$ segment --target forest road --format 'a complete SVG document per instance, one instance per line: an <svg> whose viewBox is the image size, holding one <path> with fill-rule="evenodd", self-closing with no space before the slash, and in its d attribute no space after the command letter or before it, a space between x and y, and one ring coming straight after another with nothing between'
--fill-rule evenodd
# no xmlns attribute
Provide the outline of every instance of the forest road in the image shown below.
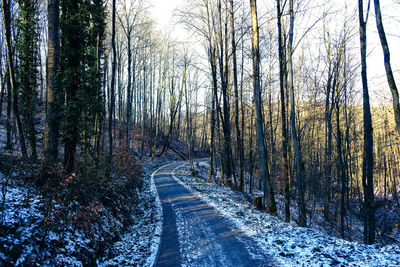
<svg viewBox="0 0 400 267"><path fill-rule="evenodd" d="M173 173L175 169L184 164L184 162L177 162L164 166L153 174L155 184L161 201L163 213L163 223L161 240L156 261L155 266L180 266L184 263L189 266L272 266L271 262L267 257L260 254L253 241L238 230L229 219L223 216L216 210L205 202L197 197L175 179ZM179 237L181 235L181 242L184 244L180 244Z"/></svg>

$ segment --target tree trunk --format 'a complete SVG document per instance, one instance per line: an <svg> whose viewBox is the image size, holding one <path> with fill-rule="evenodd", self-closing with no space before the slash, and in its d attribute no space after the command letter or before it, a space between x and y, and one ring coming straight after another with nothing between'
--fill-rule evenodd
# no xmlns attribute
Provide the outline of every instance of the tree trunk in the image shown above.
<svg viewBox="0 0 400 267"><path fill-rule="evenodd" d="M8 150L12 150L12 142L11 138L12 132L11 115L12 105L12 91L9 73L8 68L6 71L6 78L5 76L7 91L7 109L6 128L6 145L5 149Z"/></svg>
<svg viewBox="0 0 400 267"><path fill-rule="evenodd" d="M162 61L161 55L160 53L159 60L159 72L158 79L159 79L157 91L157 96L155 110L155 120L154 125L156 129L155 130L152 153L150 160L153 161L154 158L156 153L157 141L160 129L160 125L159 121L161 120L161 108L162 100L161 100L163 88L162 79L163 81L161 69Z"/></svg>
<svg viewBox="0 0 400 267"><path fill-rule="evenodd" d="M251 112L250 121L248 129L249 135L249 192L250 194L252 193L253 183L254 165L254 161L253 142L253 134L254 124L253 120L254 114L254 110L255 109L251 108Z"/></svg>
<svg viewBox="0 0 400 267"><path fill-rule="evenodd" d="M21 113L23 119L23 123L27 139L27 143L29 148L29 154L32 159L37 159L35 122L37 95L38 80L37 73L37 47L35 47L36 40L38 37L37 30L35 26L37 18L36 13L37 9L36 4L29 0L18 0L19 12L18 24L20 30L18 44L18 59L19 65L17 69L19 75L22 77L18 83L20 91Z"/></svg>
<svg viewBox="0 0 400 267"><path fill-rule="evenodd" d="M344 228L345 206L346 184L345 170L344 169L342 155L342 133L340 127L340 113L339 96L339 92L337 92L337 96L336 103L336 120L337 142L337 169L338 177L340 177L341 188L340 201L340 233L342 238L344 238ZM340 89L337 86L337 91Z"/></svg>
<svg viewBox="0 0 400 267"><path fill-rule="evenodd" d="M232 39L231 37L233 64L233 79L234 83L235 105L235 120L236 136L236 140L238 164L239 186L240 190L244 193L244 185L243 162L243 148L240 129L239 124L239 99L237 69L237 60L236 47L235 34L234 11L234 7L233 0L230 0L231 30Z"/></svg>
<svg viewBox="0 0 400 267"><path fill-rule="evenodd" d="M147 82L146 62L144 62L143 77L143 104L142 123L142 134L141 153L141 157L139 158L143 158L144 154L145 133L145 132L147 116L147 103L146 94Z"/></svg>
<svg viewBox="0 0 400 267"><path fill-rule="evenodd" d="M295 153L296 175L297 188L298 196L299 220L298 222L299 226L304 227L306 226L306 210L304 196L304 187L302 173L302 166L301 168L302 161L302 157L298 139L296 125L295 106L294 81L293 67L292 56L293 52L292 48L293 40L294 16L293 5L293 0L289 0L290 18L289 38L288 45L288 71L289 85L291 108L291 123L293 144Z"/></svg>
<svg viewBox="0 0 400 267"><path fill-rule="evenodd" d="M216 71L212 71L212 79L213 85L212 92L211 101L210 132L209 148L210 152L209 161L209 166L208 179L211 180L213 175L214 175L214 165L215 143L215 125L216 121L215 117L216 109L216 97L215 93L217 85ZM211 62L215 59L211 58L214 56L209 55L209 59L212 70L215 64Z"/></svg>
<svg viewBox="0 0 400 267"><path fill-rule="evenodd" d="M73 172L75 165L75 157L78 140L78 126L79 118L81 115L82 106L78 98L77 93L80 88L80 72L79 70L81 57L80 22L75 14L79 13L79 4L77 0L73 0L70 2L64 3L62 12L65 19L62 32L64 44L62 45L65 62L63 64L66 71L62 74L66 76L65 90L66 104L65 127L64 162L64 166L67 173Z"/></svg>
<svg viewBox="0 0 400 267"><path fill-rule="evenodd" d="M117 56L115 40L115 35L116 5L116 0L112 0L112 34L111 38L112 50L112 66L111 79L110 98L109 121L108 129L109 139L109 147L108 160L109 168L111 168L113 149L113 122L115 103L115 80L116 64Z"/></svg>
<svg viewBox="0 0 400 267"><path fill-rule="evenodd" d="M223 28L222 21L222 12L221 1L219 0L218 3L219 32L219 64L221 84L222 97L223 111L222 124L224 140L223 144L224 148L224 155L220 154L223 159L224 178L226 186L232 186L232 156L231 143L230 108L228 86L228 63L225 57L227 55L226 46L224 42L223 34L222 29ZM225 30L227 21L225 23ZM227 35L225 31L225 37Z"/></svg>
<svg viewBox="0 0 400 267"><path fill-rule="evenodd" d="M332 79L331 66L329 66L327 85L325 105L325 111L326 133L326 138L325 157L324 180L324 216L326 220L330 221L330 213L331 191L331 179L332 171L331 173L332 164L331 160L332 150L332 131L333 133L332 126L332 109L330 103L331 91Z"/></svg>
<svg viewBox="0 0 400 267"><path fill-rule="evenodd" d="M59 18L59 0L49 0L48 5L48 48L47 71L47 105L45 126L44 153L44 164L57 162L58 148L59 124L60 117L59 98L59 84L57 78L57 74L59 70L59 57L60 53L59 32L60 27Z"/></svg>
<svg viewBox="0 0 400 267"><path fill-rule="evenodd" d="M363 89L363 108L364 130L364 142L363 165L362 183L364 191L364 205L363 209L364 221L364 242L367 244L373 244L375 241L375 211L373 185L373 170L374 166L373 157L373 131L370 106L367 77L366 50L367 43L366 42L366 25L367 21L364 20L363 0L358 0L359 14L359 23L361 63L362 71L361 69L361 74Z"/></svg>
<svg viewBox="0 0 400 267"><path fill-rule="evenodd" d="M277 214L275 199L272 184L270 178L268 163L267 158L267 148L265 144L263 128L263 121L262 114L260 82L260 71L259 40L258 24L257 13L256 0L250 0L251 13L252 31L252 45L253 67L253 75L254 97L256 112L256 127L257 143L260 160L262 169L264 200L267 212L274 216L278 215Z"/></svg>
<svg viewBox="0 0 400 267"><path fill-rule="evenodd" d="M186 133L186 140L188 147L188 153L191 170L191 174L194 175L195 171L192 156L192 141L193 143L192 136L192 125L191 116L190 111L191 113L191 107L189 103L189 99L190 99L189 95L189 91L187 87L187 84L186 78L183 85L185 89L186 110L186 128L187 126ZM184 58L184 76L186 77L187 66L188 62L186 57L188 56L185 53Z"/></svg>
<svg viewBox="0 0 400 267"><path fill-rule="evenodd" d="M127 48L128 60L128 67L127 80L128 78L127 85L127 100L126 121L126 144L129 149L130 141L130 132L131 112L132 107L131 100L131 75L132 57L131 44L131 40L130 31L127 36Z"/></svg>
<svg viewBox="0 0 400 267"><path fill-rule="evenodd" d="M280 88L281 108L282 130L282 176L284 180L285 186L284 192L285 198L285 221L290 222L290 182L288 172L288 141L287 118L286 113L284 76L285 74L286 64L284 52L286 48L284 47L283 42L282 24L282 20L281 1L277 0L277 13L278 35L279 63L279 67L280 71L279 74Z"/></svg>

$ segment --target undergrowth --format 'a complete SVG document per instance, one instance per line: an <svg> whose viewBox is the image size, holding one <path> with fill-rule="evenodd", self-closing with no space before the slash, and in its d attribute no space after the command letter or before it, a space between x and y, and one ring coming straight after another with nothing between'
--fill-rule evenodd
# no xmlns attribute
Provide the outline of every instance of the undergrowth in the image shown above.
<svg viewBox="0 0 400 267"><path fill-rule="evenodd" d="M25 243L16 241L12 245L12 239L25 238L16 232L21 225L10 226L6 223L0 227L3 229L0 234L6 238L0 240L0 253L6 254L6 259L0 259L0 264L15 264L18 259L22 264L46 263L63 265L67 263L55 260L55 256L61 254L66 255L60 259L72 256L84 264L95 265L95 260L104 253L106 248L119 239L121 235L128 225L132 223L133 214L137 203L137 190L141 185L140 175L142 171L140 161L136 159L127 147L122 146L115 151L113 155L112 165L108 166L105 162L91 160L77 161L74 173L67 174L61 164L43 167L40 163L21 161L17 163L13 162L14 175L12 179L17 180L27 186L36 188L40 195L41 202L39 206L41 215L40 220L34 230L32 242L32 246L37 248L30 255L24 256L21 261L21 256L24 252ZM72 236L78 231L84 240L89 240L87 246L80 245L71 251L67 236ZM46 251L46 255L39 254ZM12 238L7 240L7 235Z"/></svg>

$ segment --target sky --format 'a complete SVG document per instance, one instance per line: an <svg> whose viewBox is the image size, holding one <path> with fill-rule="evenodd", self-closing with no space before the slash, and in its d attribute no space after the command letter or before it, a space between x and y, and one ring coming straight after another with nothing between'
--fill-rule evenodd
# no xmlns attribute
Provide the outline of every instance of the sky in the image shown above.
<svg viewBox="0 0 400 267"><path fill-rule="evenodd" d="M152 4L151 3L150 13L152 17L155 21L159 30L162 30L169 27L173 27L175 23L173 16L174 9L181 7L183 5L185 1L183 0L151 0Z"/></svg>

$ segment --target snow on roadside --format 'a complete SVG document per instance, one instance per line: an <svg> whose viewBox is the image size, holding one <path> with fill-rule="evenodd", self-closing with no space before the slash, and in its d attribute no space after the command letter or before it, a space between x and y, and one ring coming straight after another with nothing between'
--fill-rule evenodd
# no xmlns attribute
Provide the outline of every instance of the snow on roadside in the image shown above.
<svg viewBox="0 0 400 267"><path fill-rule="evenodd" d="M351 242L330 236L322 231L314 229L297 227L294 222L288 223L282 221L265 213L254 209L251 205L240 193L232 191L231 189L208 182L205 178L196 177L190 176L190 167L187 165L176 169L175 176L221 213L232 220L236 224L238 228L255 241L258 247L264 250L265 255L273 255L275 263L285 266L324 266L328 265L341 266L400 266L400 245L380 246L359 244L361 243ZM208 165L205 163L199 163L199 174L204 177L207 172Z"/></svg>
<svg viewBox="0 0 400 267"><path fill-rule="evenodd" d="M160 242L162 226L162 219L163 221L161 203L153 181L153 175L149 176L150 171L155 168L152 166L146 166L143 177L143 183L141 192L138 193L139 197L138 200L140 212L134 220L136 224L129 227L121 239L122 240L116 242L110 250L110 254L114 256L97 263L100 266L153 266L155 262Z"/></svg>
<svg viewBox="0 0 400 267"><path fill-rule="evenodd" d="M38 189L28 183L15 179L6 179L0 172L0 181L2 193L0 206L3 207L3 199L4 201L4 214L1 227L0 236L0 265L36 265L40 264L49 266L53 265L84 266L78 255L85 251L86 256L95 255L90 243L92 241L87 238L83 232L66 225L63 232L58 231L50 228L45 229L43 225L44 213L44 204L45 200Z"/></svg>
<svg viewBox="0 0 400 267"><path fill-rule="evenodd" d="M149 175L160 165L165 162L157 162L153 163L145 162L143 166L143 174L140 178L143 182L141 187L137 189L137 198L125 199L133 203L126 203L126 206L131 206L131 225L124 227L121 214L115 214L106 209L99 214L99 223L93 224L91 229L84 231L75 228L71 225L64 225L62 229L57 229L50 227L47 232L43 226L45 200L38 189L30 184L17 179L7 179L0 171L0 211L2 211L3 195L5 195L3 219L0 228L0 266L6 265L33 265L82 266L89 262L102 266L150 266L154 265L160 241L162 225L162 211L157 192Z"/></svg>
<svg viewBox="0 0 400 267"><path fill-rule="evenodd" d="M151 178L151 185L150 189L151 191L151 195L154 197L155 215L157 219L157 223L156 225L153 239L151 243L151 256L147 259L145 267L146 266L154 266L157 256L159 247L161 240L162 230L163 220L163 216L162 205L155 185L154 180L154 174L159 170L157 169L152 173Z"/></svg>

